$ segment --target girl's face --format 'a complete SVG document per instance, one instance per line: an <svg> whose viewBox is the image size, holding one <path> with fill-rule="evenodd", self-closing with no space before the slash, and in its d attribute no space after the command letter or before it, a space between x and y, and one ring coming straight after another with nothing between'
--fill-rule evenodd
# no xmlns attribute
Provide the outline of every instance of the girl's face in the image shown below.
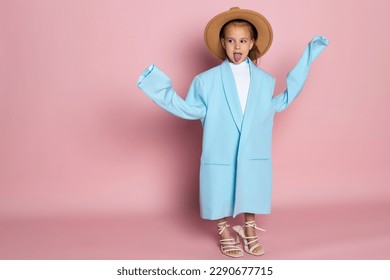
<svg viewBox="0 0 390 280"><path fill-rule="evenodd" d="M246 26L242 26L234 24L230 24L225 27L224 34L224 38L221 38L221 43L226 52L228 58L233 64L238 64L244 61L248 55L253 46L254 42L252 38L248 27Z"/></svg>

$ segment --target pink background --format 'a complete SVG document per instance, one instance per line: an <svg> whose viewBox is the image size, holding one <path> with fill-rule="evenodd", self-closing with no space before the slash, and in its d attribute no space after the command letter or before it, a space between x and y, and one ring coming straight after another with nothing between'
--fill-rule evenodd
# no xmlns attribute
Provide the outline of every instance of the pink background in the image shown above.
<svg viewBox="0 0 390 280"><path fill-rule="evenodd" d="M2 0L0 8L0 259L109 259L224 258L218 251L215 224L199 219L198 176L202 134L200 122L182 120L170 115L153 104L136 86L138 75L151 63L155 63L170 76L179 95L185 97L190 82L195 75L219 63L207 50L203 42L203 30L209 19L232 6L257 10L268 18L274 29L274 44L259 65L277 78L276 93L284 91L286 74L295 65L308 41L315 35L325 35L331 43L314 64L302 94L288 110L276 116L273 147L274 176L273 215L259 217L258 223L268 230L262 239L267 252L263 259L390 259L390 253L390 121L388 108L390 100L388 69L390 62L389 3L385 0L361 1L352 0L240 1L128 1Z"/></svg>

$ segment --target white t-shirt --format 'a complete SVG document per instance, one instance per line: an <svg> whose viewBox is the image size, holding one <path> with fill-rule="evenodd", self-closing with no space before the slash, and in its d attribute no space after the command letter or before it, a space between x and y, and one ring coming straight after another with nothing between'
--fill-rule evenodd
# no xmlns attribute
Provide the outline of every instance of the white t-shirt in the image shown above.
<svg viewBox="0 0 390 280"><path fill-rule="evenodd" d="M237 64L229 63L233 73L236 85L241 107L243 113L245 112L246 104L249 91L250 81L250 73L249 64L246 60L239 64Z"/></svg>

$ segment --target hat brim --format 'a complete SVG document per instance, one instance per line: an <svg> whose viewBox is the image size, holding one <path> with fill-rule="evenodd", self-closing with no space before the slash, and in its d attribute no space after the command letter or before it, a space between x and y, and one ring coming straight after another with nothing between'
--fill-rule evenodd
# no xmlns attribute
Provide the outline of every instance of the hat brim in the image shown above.
<svg viewBox="0 0 390 280"><path fill-rule="evenodd" d="M271 25L265 17L259 13L251 10L236 8L232 8L229 10L224 12L217 15L211 19L205 28L204 35L204 39L207 47L211 52L214 55L222 60L226 59L226 53L224 49L221 44L219 35L220 31L224 24L232 20L239 19L245 20L249 22L257 29L258 37L255 43L257 47L261 54L256 59L264 55L268 50L272 44L273 34Z"/></svg>

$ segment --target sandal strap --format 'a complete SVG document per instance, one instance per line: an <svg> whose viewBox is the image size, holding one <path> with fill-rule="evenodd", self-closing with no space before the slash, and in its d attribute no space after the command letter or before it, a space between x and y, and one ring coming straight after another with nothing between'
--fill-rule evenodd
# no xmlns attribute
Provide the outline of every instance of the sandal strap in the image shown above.
<svg viewBox="0 0 390 280"><path fill-rule="evenodd" d="M249 249L250 253L254 253L252 252L257 248L261 246L260 243L259 244L258 242Z"/></svg>
<svg viewBox="0 0 390 280"><path fill-rule="evenodd" d="M257 242L258 244L258 238L255 236L250 236L252 237L247 237L247 239L250 238L254 240L252 240L247 242L247 244L252 244Z"/></svg>
<svg viewBox="0 0 390 280"><path fill-rule="evenodd" d="M253 219L253 221L248 221L244 223L246 224L242 227L247 227L247 228L251 227L257 230L259 230L264 232L267 231L261 228L257 227L256 223Z"/></svg>
<svg viewBox="0 0 390 280"><path fill-rule="evenodd" d="M233 238L228 238L230 239L221 239L220 242L221 245L236 245L237 243L235 242Z"/></svg>
<svg viewBox="0 0 390 280"><path fill-rule="evenodd" d="M232 251L238 251L242 252L241 248L240 248L236 246L233 246L229 247L222 247L223 254L224 253Z"/></svg>
<svg viewBox="0 0 390 280"><path fill-rule="evenodd" d="M232 237L228 239L221 239L220 242L221 248L224 253L232 251L241 251L241 248L237 246L237 244Z"/></svg>
<svg viewBox="0 0 390 280"><path fill-rule="evenodd" d="M245 236L242 238L249 239L257 239L257 236ZM252 242L251 240L250 242Z"/></svg>
<svg viewBox="0 0 390 280"><path fill-rule="evenodd" d="M225 222L221 222L217 224L218 230L219 230L219 234L221 234L224 230L230 226L227 222L228 221L223 221Z"/></svg>

